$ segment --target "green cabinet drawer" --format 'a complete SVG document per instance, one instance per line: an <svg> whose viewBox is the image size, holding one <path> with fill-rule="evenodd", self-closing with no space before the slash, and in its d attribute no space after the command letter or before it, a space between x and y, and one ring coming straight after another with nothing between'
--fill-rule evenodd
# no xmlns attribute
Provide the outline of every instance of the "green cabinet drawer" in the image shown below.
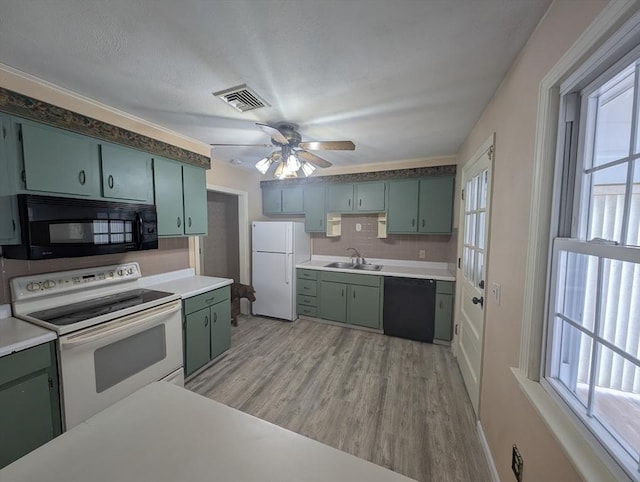
<svg viewBox="0 0 640 482"><path fill-rule="evenodd" d="M317 297L302 294L298 294L297 297L297 304L299 305L303 305L309 307L317 307Z"/></svg>
<svg viewBox="0 0 640 482"><path fill-rule="evenodd" d="M39 370L45 369L51 365L52 355L50 342L41 345L14 353L0 358L0 385L13 381Z"/></svg>
<svg viewBox="0 0 640 482"><path fill-rule="evenodd" d="M298 315L317 317L317 308L315 307L308 306L302 305L298 305L297 310Z"/></svg>
<svg viewBox="0 0 640 482"><path fill-rule="evenodd" d="M317 294L317 283L315 280L299 279L298 280L297 293L305 295L316 296Z"/></svg>
<svg viewBox="0 0 640 482"><path fill-rule="evenodd" d="M318 272L317 270L297 269L297 278L302 279L304 279L317 280L318 276Z"/></svg>
<svg viewBox="0 0 640 482"><path fill-rule="evenodd" d="M184 305L185 315L208 307L230 298L230 286L226 286L192 297L188 298L184 300Z"/></svg>
<svg viewBox="0 0 640 482"><path fill-rule="evenodd" d="M436 293L449 294L454 294L455 287L455 283L454 282L446 281L442 281L438 280L437 282L436 280Z"/></svg>
<svg viewBox="0 0 640 482"><path fill-rule="evenodd" d="M383 277L379 275L373 275L357 274L325 271L321 271L320 280L327 281L357 285L367 286L380 287L383 279Z"/></svg>

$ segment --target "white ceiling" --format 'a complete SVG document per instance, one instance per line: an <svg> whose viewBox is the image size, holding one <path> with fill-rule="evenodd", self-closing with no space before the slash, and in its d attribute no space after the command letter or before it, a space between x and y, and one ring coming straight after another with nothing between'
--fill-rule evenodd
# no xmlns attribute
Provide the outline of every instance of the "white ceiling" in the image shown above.
<svg viewBox="0 0 640 482"><path fill-rule="evenodd" d="M351 140L357 145L354 152L317 152L337 166L426 158L455 154L548 6L550 0L179 0L0 0L0 62L116 108L207 143L269 143L269 138L253 124L257 121L267 123L286 121L298 124L303 140ZM237 112L211 93L245 83L260 95L272 106L245 113ZM239 159L250 166L273 149L269 148L214 148L211 156L223 160Z"/></svg>

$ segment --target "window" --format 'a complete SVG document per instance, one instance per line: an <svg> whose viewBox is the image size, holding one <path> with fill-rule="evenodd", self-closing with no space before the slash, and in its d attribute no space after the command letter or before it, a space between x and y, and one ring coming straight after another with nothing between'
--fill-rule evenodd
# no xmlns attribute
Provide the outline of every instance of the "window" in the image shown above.
<svg viewBox="0 0 640 482"><path fill-rule="evenodd" d="M583 422L632 479L640 480L640 52L637 47L587 86L575 87L563 93L561 107L564 121L560 126L559 143L562 147L557 174L562 178L555 193L558 207L551 231L558 234L552 241L548 298L546 359L543 369L543 377Z"/></svg>

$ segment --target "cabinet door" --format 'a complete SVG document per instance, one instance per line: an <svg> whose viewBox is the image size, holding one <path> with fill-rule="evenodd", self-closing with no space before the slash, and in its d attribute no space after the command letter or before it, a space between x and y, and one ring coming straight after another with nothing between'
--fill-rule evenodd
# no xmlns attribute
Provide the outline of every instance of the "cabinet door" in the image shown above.
<svg viewBox="0 0 640 482"><path fill-rule="evenodd" d="M320 292L320 317L329 320L342 322L346 321L346 299L347 284L324 281L321 281Z"/></svg>
<svg viewBox="0 0 640 482"><path fill-rule="evenodd" d="M207 206L206 181L206 173L204 169L188 165L182 165L183 174L184 212L184 233L190 235L206 235L208 231Z"/></svg>
<svg viewBox="0 0 640 482"><path fill-rule="evenodd" d="M452 329L453 307L453 295L449 294L440 294L436 294L435 317L435 321L434 338L437 339L449 341L452 339Z"/></svg>
<svg viewBox="0 0 640 482"><path fill-rule="evenodd" d="M388 233L413 233L417 232L418 207L419 193L419 180L399 180L389 182L388 217L387 219Z"/></svg>
<svg viewBox="0 0 640 482"><path fill-rule="evenodd" d="M10 124L8 117L0 115L0 128L1 132L0 139L0 244L18 244L20 241L17 207L15 201L15 197L11 195L11 190L9 174L9 159L7 149Z"/></svg>
<svg viewBox="0 0 640 482"><path fill-rule="evenodd" d="M99 188L98 149L97 142L91 138L78 135L60 129L28 123L22 123L21 128L25 186L27 190L86 196L99 196Z"/></svg>
<svg viewBox="0 0 640 482"><path fill-rule="evenodd" d="M108 144L101 144L100 148L101 158L102 184L102 197L145 202L153 202L152 157L148 154L129 148Z"/></svg>
<svg viewBox="0 0 640 482"><path fill-rule="evenodd" d="M350 285L349 288L348 310L349 314L348 322L352 324L373 328L380 328L380 289L376 287L354 285Z"/></svg>
<svg viewBox="0 0 640 482"><path fill-rule="evenodd" d="M184 350L185 366L185 374L189 375L204 365L210 360L211 316L210 309L207 308L185 316L185 334L184 338L185 344Z"/></svg>
<svg viewBox="0 0 640 482"><path fill-rule="evenodd" d="M452 176L442 176L423 179L420 180L419 209L419 232L429 234L451 234L452 228L455 178Z"/></svg>
<svg viewBox="0 0 640 482"><path fill-rule="evenodd" d="M18 383L10 384L0 387L0 431L3 441L0 447L0 468L22 456L50 440L54 437L52 413L50 403L50 395L49 378L47 373L39 372L32 376L21 379Z"/></svg>
<svg viewBox="0 0 640 482"><path fill-rule="evenodd" d="M212 319L211 332L211 359L215 358L226 351L230 348L231 334L231 324L230 301L226 300L211 307L211 315Z"/></svg>
<svg viewBox="0 0 640 482"><path fill-rule="evenodd" d="M262 188L262 202L263 214L280 214L282 211L282 194L281 189L273 188Z"/></svg>
<svg viewBox="0 0 640 482"><path fill-rule="evenodd" d="M361 212L381 212L385 211L385 193L386 183L382 182L375 182L373 183L359 183L355 185L356 199L355 210Z"/></svg>
<svg viewBox="0 0 640 482"><path fill-rule="evenodd" d="M305 232L326 232L326 227L325 223L326 219L325 202L325 184L312 184L303 186L303 208L305 216Z"/></svg>
<svg viewBox="0 0 640 482"><path fill-rule="evenodd" d="M158 234L161 236L179 235L184 234L183 209L182 174L182 166L178 163L157 156L154 160L154 174L155 202L157 211L158 223Z"/></svg>
<svg viewBox="0 0 640 482"><path fill-rule="evenodd" d="M352 212L354 209L353 203L354 193L354 188L353 184L330 184L327 188L327 212L340 213Z"/></svg>
<svg viewBox="0 0 640 482"><path fill-rule="evenodd" d="M282 213L289 214L298 214L303 213L303 190L302 186L295 186L291 187L282 188L281 192L282 206Z"/></svg>

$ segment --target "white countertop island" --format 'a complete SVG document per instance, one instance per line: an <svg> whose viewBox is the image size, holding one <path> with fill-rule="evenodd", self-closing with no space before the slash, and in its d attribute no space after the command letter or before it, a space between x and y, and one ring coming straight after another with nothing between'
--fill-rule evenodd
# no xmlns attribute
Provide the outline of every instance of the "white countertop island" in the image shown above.
<svg viewBox="0 0 640 482"><path fill-rule="evenodd" d="M139 282L141 286L150 289L169 292L180 295L183 299L195 296L233 283L234 279L195 275L194 269L186 269L142 278Z"/></svg>
<svg viewBox="0 0 640 482"><path fill-rule="evenodd" d="M277 481L308 482L315 481L410 482L409 478L211 400L166 382L157 382L143 388L1 470L0 482L30 481L99 482L154 482L199 481L260 482Z"/></svg>

